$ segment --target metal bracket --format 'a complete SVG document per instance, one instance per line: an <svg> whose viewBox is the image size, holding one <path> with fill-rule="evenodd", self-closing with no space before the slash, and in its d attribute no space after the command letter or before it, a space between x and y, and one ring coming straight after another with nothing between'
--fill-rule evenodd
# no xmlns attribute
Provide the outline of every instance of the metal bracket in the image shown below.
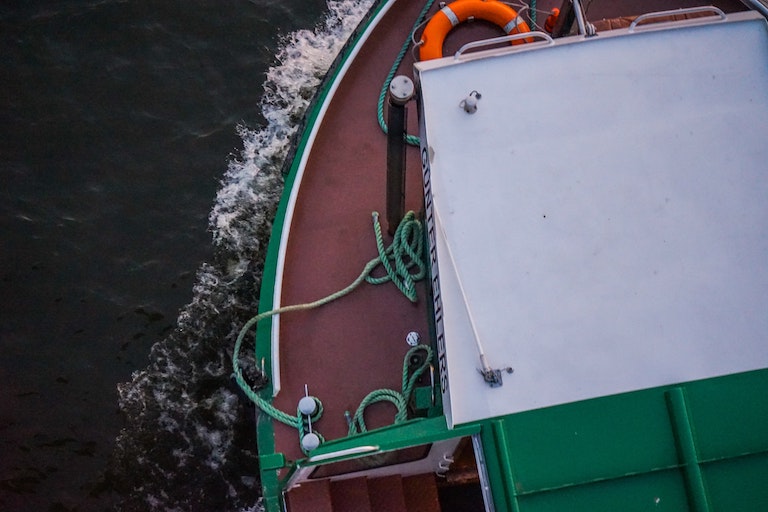
<svg viewBox="0 0 768 512"><path fill-rule="evenodd" d="M486 383L492 388L500 387L503 385L502 370L511 375L514 371L513 367L508 367L500 369L493 369L489 367L484 369L478 369L478 371L483 377Z"/></svg>

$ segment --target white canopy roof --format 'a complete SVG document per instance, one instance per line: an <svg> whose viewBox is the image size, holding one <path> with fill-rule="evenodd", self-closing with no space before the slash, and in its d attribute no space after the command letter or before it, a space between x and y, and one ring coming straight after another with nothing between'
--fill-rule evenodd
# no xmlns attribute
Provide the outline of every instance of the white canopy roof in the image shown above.
<svg viewBox="0 0 768 512"><path fill-rule="evenodd" d="M450 425L632 390L768 367L768 35L765 20L751 13L730 15L729 20L639 29L497 50L416 64L421 97L423 154L429 154L430 220L435 223L442 314L448 382L443 396ZM493 367L513 367L501 387L490 388L479 373L478 343ZM458 105L473 90L481 94L476 114L468 114Z"/></svg>

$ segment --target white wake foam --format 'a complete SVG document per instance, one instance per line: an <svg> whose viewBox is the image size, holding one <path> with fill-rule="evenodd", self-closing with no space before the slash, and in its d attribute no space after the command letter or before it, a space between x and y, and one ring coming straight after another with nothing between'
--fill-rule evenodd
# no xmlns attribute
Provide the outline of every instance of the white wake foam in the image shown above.
<svg viewBox="0 0 768 512"><path fill-rule="evenodd" d="M254 130L241 126L239 132L245 142L241 158L230 163L210 217L210 224L213 230L214 245L226 247L245 257L265 241L253 239L251 226L254 219L247 219L242 215L251 211L249 206L264 200L260 193L262 189L257 179L260 174L280 169L294 134L319 84L346 40L371 6L372 1L339 0L328 2L329 11L322 25L317 30L299 30L285 38L276 56L278 64L268 70L261 103L262 113L267 122L265 127ZM246 266L241 264L235 269L241 269Z"/></svg>
<svg viewBox="0 0 768 512"><path fill-rule="evenodd" d="M198 272L192 301L180 314L177 328L171 336L153 346L148 367L134 374L132 381L118 385L120 407L128 423L116 441L114 472L123 474L127 491L121 509L159 511L201 509L252 512L261 510L253 433L253 411L238 397L229 377L232 370L230 360L234 340L241 326L256 310L262 267L273 219L283 187L282 167L292 140L321 81L340 49L372 4L372 0L330 0L326 16L315 30L300 30L284 38L277 53L275 65L268 70L261 106L266 125L256 128L238 127L244 146L240 156L229 163L209 218L217 261L202 266Z"/></svg>

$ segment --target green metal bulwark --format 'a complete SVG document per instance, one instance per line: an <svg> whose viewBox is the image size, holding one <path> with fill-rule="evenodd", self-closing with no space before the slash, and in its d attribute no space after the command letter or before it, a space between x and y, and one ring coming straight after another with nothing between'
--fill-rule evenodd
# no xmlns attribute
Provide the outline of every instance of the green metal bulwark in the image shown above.
<svg viewBox="0 0 768 512"><path fill-rule="evenodd" d="M451 429L447 427L444 416L430 418L416 418L403 423L381 428L357 435L326 442L312 452L312 456L324 456L360 446L375 446L379 448L379 452L387 452L419 445L424 445L459 437L471 436L480 432L480 426L472 424ZM302 467L314 466L319 464L310 462L311 459L297 461L296 465ZM356 458L356 457L343 457L332 461Z"/></svg>
<svg viewBox="0 0 768 512"><path fill-rule="evenodd" d="M517 496L516 485L514 479L514 473L512 464L510 451L502 449L498 453L498 461L502 472L506 477L508 483L505 487L506 492L497 499L503 499L508 508L513 512L520 512ZM494 444L499 447L507 447L509 444L505 432L503 421L498 420L491 422Z"/></svg>
<svg viewBox="0 0 768 512"><path fill-rule="evenodd" d="M768 509L768 487L765 483L768 472L768 369L764 369L676 385L631 392L512 415L481 422L481 437L496 512L609 511L738 511L764 512Z"/></svg>

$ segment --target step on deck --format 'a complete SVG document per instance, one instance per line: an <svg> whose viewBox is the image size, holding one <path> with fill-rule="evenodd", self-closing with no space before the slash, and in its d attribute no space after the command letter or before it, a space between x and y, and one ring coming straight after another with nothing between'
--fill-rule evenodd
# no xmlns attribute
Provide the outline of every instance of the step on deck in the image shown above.
<svg viewBox="0 0 768 512"><path fill-rule="evenodd" d="M363 477L337 481L319 480L304 483L287 494L288 512L441 512L435 476L430 474L402 477L397 475L368 479Z"/></svg>
<svg viewBox="0 0 768 512"><path fill-rule="evenodd" d="M319 512L334 512L332 505L330 486L328 480L317 480L304 483L299 487L292 489L286 496L288 510L292 512L310 511Z"/></svg>
<svg viewBox="0 0 768 512"><path fill-rule="evenodd" d="M402 478L398 475L384 477L370 480L367 482L372 508L372 512L409 512L407 511Z"/></svg>
<svg viewBox="0 0 768 512"><path fill-rule="evenodd" d="M333 512L372 512L367 480L366 478L362 477L338 481L330 482L332 507Z"/></svg>
<svg viewBox="0 0 768 512"><path fill-rule="evenodd" d="M402 482L406 504L406 510L409 512L440 512L441 510L436 480L434 474L424 474L404 478Z"/></svg>

